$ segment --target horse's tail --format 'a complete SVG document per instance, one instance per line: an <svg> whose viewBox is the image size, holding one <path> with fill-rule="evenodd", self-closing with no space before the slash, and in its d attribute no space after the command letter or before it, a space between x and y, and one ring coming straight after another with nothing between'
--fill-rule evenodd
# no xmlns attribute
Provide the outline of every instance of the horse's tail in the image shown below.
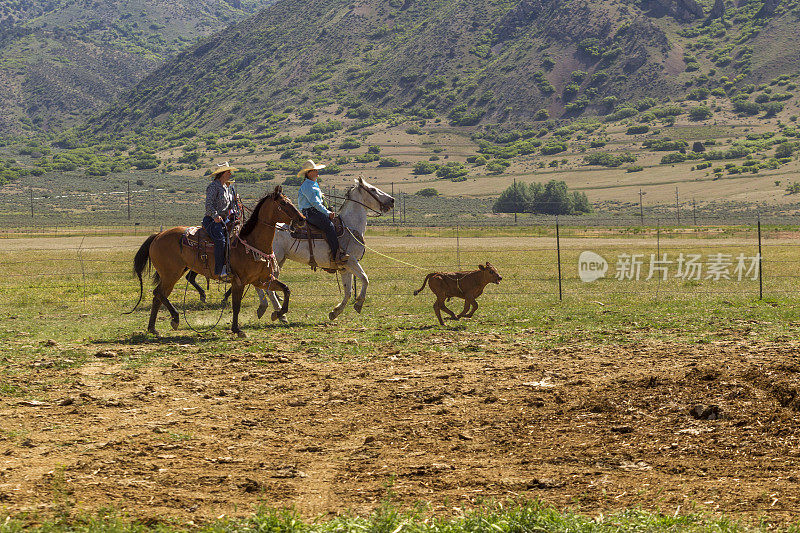
<svg viewBox="0 0 800 533"><path fill-rule="evenodd" d="M425 278L421 287L413 292L413 295L418 295L425 287L430 277L431 277L436 274L434 273L429 273Z"/></svg>
<svg viewBox="0 0 800 533"><path fill-rule="evenodd" d="M143 295L143 285L142 274L150 258L149 255L149 249L151 244L158 234L155 233L148 237L137 252L134 258L134 272L137 276L140 284L140 295L138 300L134 307L131 311L124 313L125 314L129 314L136 310L142 299Z"/></svg>

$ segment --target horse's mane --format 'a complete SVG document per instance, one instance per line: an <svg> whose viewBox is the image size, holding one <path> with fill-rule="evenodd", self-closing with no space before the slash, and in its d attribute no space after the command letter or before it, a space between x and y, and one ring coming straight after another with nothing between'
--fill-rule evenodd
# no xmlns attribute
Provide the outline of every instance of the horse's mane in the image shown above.
<svg viewBox="0 0 800 533"><path fill-rule="evenodd" d="M281 186L276 186L275 190L261 199L256 205L247 221L244 224L240 232L241 237L246 237L254 230L258 223L258 213L264 202L268 200L276 200L282 191Z"/></svg>

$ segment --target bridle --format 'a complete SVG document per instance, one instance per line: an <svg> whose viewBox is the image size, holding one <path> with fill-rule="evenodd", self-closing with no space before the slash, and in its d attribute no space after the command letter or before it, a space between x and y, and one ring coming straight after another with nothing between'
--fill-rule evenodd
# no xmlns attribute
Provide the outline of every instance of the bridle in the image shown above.
<svg viewBox="0 0 800 533"><path fill-rule="evenodd" d="M344 197L344 201L341 206L339 210L340 212L344 207L345 203L348 201L361 205L372 212L377 214L376 218L382 216L384 213L378 210L377 210L366 204L350 197L351 192L356 188L360 188L365 191L382 207L383 203L371 189L366 187L360 183L357 185L351 186L347 191Z"/></svg>
<svg viewBox="0 0 800 533"><path fill-rule="evenodd" d="M284 206L287 200L284 200L285 197L280 193L277 197L273 198L275 204L278 209L287 216L290 220L294 220L294 214L287 211ZM267 222L261 220L257 213L257 223L275 227L275 224L270 224ZM249 211L252 215L253 210L243 205L244 210Z"/></svg>

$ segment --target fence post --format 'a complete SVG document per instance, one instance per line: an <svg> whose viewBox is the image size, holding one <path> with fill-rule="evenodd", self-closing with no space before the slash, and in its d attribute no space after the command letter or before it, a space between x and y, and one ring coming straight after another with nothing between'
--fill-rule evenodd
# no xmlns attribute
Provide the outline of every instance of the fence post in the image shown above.
<svg viewBox="0 0 800 533"><path fill-rule="evenodd" d="M459 230L459 226L457 223L456 227L456 231L457 257L457 262L458 268L460 271L460 249Z"/></svg>
<svg viewBox="0 0 800 533"><path fill-rule="evenodd" d="M660 257L660 219L657 218L657 256Z"/></svg>
<svg viewBox="0 0 800 533"><path fill-rule="evenodd" d="M563 301L562 286L562 270L561 266L560 243L560 232L558 215L556 215L556 230L557 252L558 275L559 297L559 301Z"/></svg>
<svg viewBox="0 0 800 533"><path fill-rule="evenodd" d="M33 191L34 190L30 189L30 201L31 219L31 223L33 226L34 222L34 210L33 195Z"/></svg>
<svg viewBox="0 0 800 533"><path fill-rule="evenodd" d="M392 209L392 224L395 225L395 211L396 210ZM391 182L391 195L394 199L394 184L395 183Z"/></svg>
<svg viewBox="0 0 800 533"><path fill-rule="evenodd" d="M758 218L757 226L758 230L758 246L759 276L759 300L763 299L763 286L762 263L762 237L760 215L759 213Z"/></svg>
<svg viewBox="0 0 800 533"><path fill-rule="evenodd" d="M130 222L131 216L131 203L130 180L128 180L127 183L127 218Z"/></svg>

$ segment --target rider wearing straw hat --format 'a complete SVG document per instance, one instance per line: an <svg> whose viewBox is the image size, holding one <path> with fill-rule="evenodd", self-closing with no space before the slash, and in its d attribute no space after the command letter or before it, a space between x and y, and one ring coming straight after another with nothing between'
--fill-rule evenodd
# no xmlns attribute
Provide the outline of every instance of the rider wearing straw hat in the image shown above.
<svg viewBox="0 0 800 533"><path fill-rule="evenodd" d="M342 264L348 261L349 255L340 249L333 222L335 214L327 209L323 203L323 194L317 182L318 171L326 166L315 164L313 160L307 160L298 174L298 177L305 177L299 192L299 207L308 222L324 231L331 253L331 262Z"/></svg>
<svg viewBox="0 0 800 533"><path fill-rule="evenodd" d="M208 186L206 191L205 214L202 225L214 243L214 274L224 281L229 280L231 275L226 260L227 232L225 226L225 221L235 209L235 201L233 189L230 185L233 172L240 169L231 166L226 162L219 164L210 172L213 180Z"/></svg>

